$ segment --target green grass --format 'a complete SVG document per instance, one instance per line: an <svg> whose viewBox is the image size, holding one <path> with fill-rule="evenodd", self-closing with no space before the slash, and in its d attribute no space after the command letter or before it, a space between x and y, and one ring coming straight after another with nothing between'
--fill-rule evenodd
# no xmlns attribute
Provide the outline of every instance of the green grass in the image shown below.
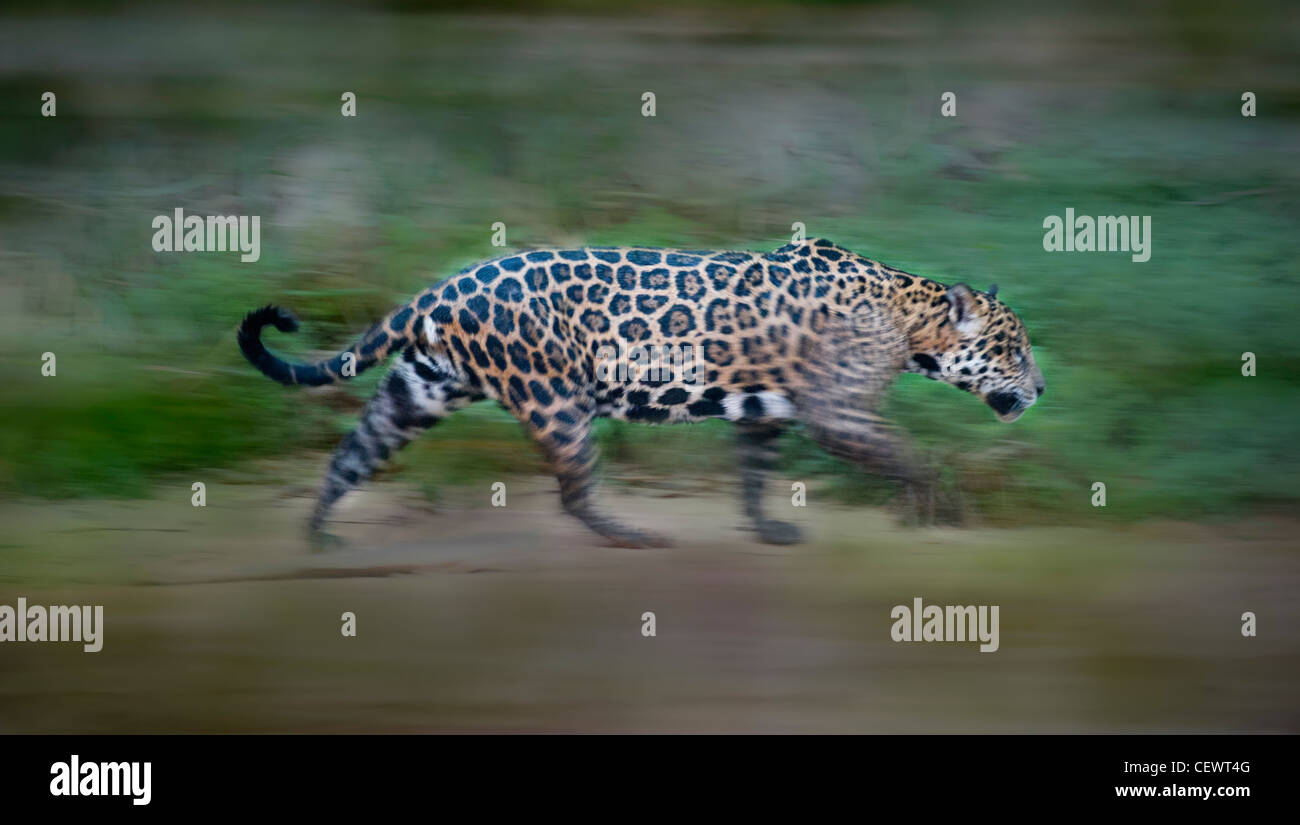
<svg viewBox="0 0 1300 825"><path fill-rule="evenodd" d="M926 25L880 26L871 8L784 10L778 5L734 14L735 37L678 17L656 26L606 16L577 21L594 35L542 17L524 34L507 19L369 15L220 24L225 60L204 51L200 24L185 20L142 32L133 18L22 20L0 37L16 68L0 77L0 244L7 299L0 310L7 389L0 403L0 491L40 496L141 495L158 475L331 445L355 414L335 396L286 390L254 374L235 350L233 330L245 310L273 301L294 308L304 328L293 338L267 333L271 347L302 357L343 346L394 303L468 263L492 255L490 225L504 220L511 248L566 242L769 249L787 241L792 221L864 254L943 282L1000 283L1001 297L1025 318L1049 387L1045 400L1014 426L1001 425L973 398L909 375L899 382L886 407L985 518L1002 521L1084 517L1095 481L1108 484L1107 517L1214 517L1295 504L1300 463L1300 352L1292 319L1297 292L1296 51L1283 48L1288 18L1228 19L1204 8L1196 26L1138 8L1111 28L1066 15L1034 17L1043 50L1025 57L1014 14L978 16L955 8ZM506 414L478 408L449 420L401 459L429 489L542 466ZM729 472L734 465L725 424L653 429L607 422L598 431L609 458L655 471ZM238 212L263 216L261 262L241 265L234 256L155 254L149 247L151 217L179 206L198 214ZM1115 254L1044 253L1041 220L1069 206L1079 213L1152 215L1155 253L1144 265ZM860 479L797 433L786 443L786 475L819 479L845 499L883 501L889 488ZM91 53L118 73L92 73L70 58L41 63L24 42L39 35ZM57 119L32 117L44 88L62 89ZM1243 83L1261 95L1261 117L1246 120L1237 113ZM339 89L358 91L360 117L338 117ZM937 117L939 92L958 91L958 119ZM355 405L379 377L369 373L344 390ZM656 91L660 115L640 118L640 92ZM58 354L58 377L39 377L40 353ZM1240 376L1242 352L1258 355L1258 376ZM1210 52L1199 32L1219 27L1227 38ZM594 56L580 48L585 37L607 49Z"/></svg>

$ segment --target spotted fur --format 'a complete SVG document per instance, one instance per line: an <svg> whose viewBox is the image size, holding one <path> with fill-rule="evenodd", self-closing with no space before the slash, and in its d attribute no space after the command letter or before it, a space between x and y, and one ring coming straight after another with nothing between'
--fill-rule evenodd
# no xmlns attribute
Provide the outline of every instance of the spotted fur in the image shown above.
<svg viewBox="0 0 1300 825"><path fill-rule="evenodd" d="M745 509L761 539L780 544L799 539L793 526L765 518L761 504L762 479L774 460L775 439L789 421L800 419L824 449L924 492L931 478L875 408L900 372L920 373L978 395L1006 422L1019 417L1045 390L1023 323L996 295L957 284L951 287L877 263L824 240L812 240L764 253L597 247L525 251L475 265L427 289L377 323L350 349L320 364L292 364L268 352L259 339L264 325L292 333L298 324L286 310L271 306L249 313L239 330L239 346L250 362L266 375L285 384L321 385L352 376L400 352L355 430L337 447L310 524L319 531L335 502L402 446L455 410L482 399L493 399L515 415L546 455L559 478L562 507L613 543L634 546L659 543L658 537L621 525L597 511L589 493L596 452L590 424L598 416L657 424L723 418L738 424ZM601 352L631 346L694 348L695 371L617 377L600 370Z"/></svg>

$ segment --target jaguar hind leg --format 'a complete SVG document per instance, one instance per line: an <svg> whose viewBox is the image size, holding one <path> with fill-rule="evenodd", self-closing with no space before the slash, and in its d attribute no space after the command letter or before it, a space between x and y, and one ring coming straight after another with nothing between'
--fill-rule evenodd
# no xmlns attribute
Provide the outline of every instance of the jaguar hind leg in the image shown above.
<svg viewBox="0 0 1300 825"><path fill-rule="evenodd" d="M479 397L463 389L458 378L444 366L426 356L413 346L404 351L402 358L381 382L378 390L368 403L357 426L343 439L334 452L309 523L309 537L314 549L327 549L341 543L338 538L323 532L323 527L332 509L339 499L366 480L396 452L452 412L470 404Z"/></svg>
<svg viewBox="0 0 1300 825"><path fill-rule="evenodd" d="M672 546L670 539L655 533L626 526L598 509L592 500L593 471L598 458L598 449L592 433L592 405L582 401L576 401L545 414L534 408L524 408L518 412L527 432L541 447L559 481L561 501L563 509L614 546L632 548Z"/></svg>

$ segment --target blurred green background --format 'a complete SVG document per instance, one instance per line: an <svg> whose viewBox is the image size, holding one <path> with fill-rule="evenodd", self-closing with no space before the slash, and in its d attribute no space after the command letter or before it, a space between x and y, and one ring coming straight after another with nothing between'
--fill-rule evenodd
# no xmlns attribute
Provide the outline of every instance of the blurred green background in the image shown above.
<svg viewBox="0 0 1300 825"><path fill-rule="evenodd" d="M1039 4L670 3L394 3L307 6L244 4L206 14L176 7L56 3L37 14L11 8L0 31L0 331L6 389L0 402L0 491L12 497L143 496L169 475L333 446L379 376L371 373L333 393L279 388L242 362L233 329L246 310L272 301L292 308L304 322L297 337L267 336L271 347L302 357L343 347L393 304L471 262L502 252L490 246L492 223L506 223L510 248L579 243L770 249L788 241L792 222L875 259L945 282L1000 283L1002 298L1025 318L1051 391L1028 416L1009 427L970 397L911 375L900 380L888 406L981 517L994 523L1064 521L1100 513L1088 504L1094 480L1108 484L1108 518L1210 518L1292 507L1300 493L1300 353L1296 331L1300 47L1295 4L1232 5L1198 2ZM542 467L507 414L483 404L454 417L404 453L397 466L433 497L444 486ZM602 446L617 465L727 473L734 464L727 425L653 428L604 422ZM261 215L261 261L241 264L234 254L155 254L150 221L179 207L188 213ZM1085 215L1152 215L1153 255L1044 253L1042 219L1070 207ZM794 435L786 443L788 474L823 478L843 499L881 501L890 494ZM357 93L358 117L340 117L341 92ZM42 91L57 93L57 118L39 116ZM1258 117L1241 117L1242 92L1257 93ZM945 91L957 93L957 118L938 115ZM44 351L57 353L57 378L39 374ZM657 94L657 117L640 116L642 92ZM1258 376L1241 377L1244 351L1258 356Z"/></svg>

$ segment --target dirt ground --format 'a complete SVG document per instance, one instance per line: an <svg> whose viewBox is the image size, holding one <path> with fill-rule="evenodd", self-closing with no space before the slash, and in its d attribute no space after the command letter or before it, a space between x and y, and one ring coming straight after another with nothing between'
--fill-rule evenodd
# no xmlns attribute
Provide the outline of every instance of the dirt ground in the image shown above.
<svg viewBox="0 0 1300 825"><path fill-rule="evenodd" d="M7 502L0 505L7 538L0 604L104 604L104 650L91 654L72 644L7 643L0 646L0 732L812 731L816 732L1297 731L1299 541L1294 521L1267 520L1212 527L1177 523L1114 525L1099 511L1097 528L969 529L896 527L886 511L821 504L814 489L803 509L772 496L773 513L802 523L811 541L791 548L762 546L741 530L734 490L721 480L605 482L603 500L626 520L671 534L678 544L671 549L625 550L604 547L558 511L554 482L545 478L507 479L507 507L493 508L488 488L448 490L431 506L408 478L378 482L342 507L335 531L352 542L336 552L310 554L300 534L311 493L312 459L264 475L214 474L204 508L191 507L188 482L147 501ZM999 605L1000 650L985 654L969 643L892 642L890 609L919 596L928 604ZM1240 617L1248 609L1258 616L1258 636L1243 638ZM343 637L340 616L356 614L357 636ZM641 635L645 611L655 613L656 636Z"/></svg>

